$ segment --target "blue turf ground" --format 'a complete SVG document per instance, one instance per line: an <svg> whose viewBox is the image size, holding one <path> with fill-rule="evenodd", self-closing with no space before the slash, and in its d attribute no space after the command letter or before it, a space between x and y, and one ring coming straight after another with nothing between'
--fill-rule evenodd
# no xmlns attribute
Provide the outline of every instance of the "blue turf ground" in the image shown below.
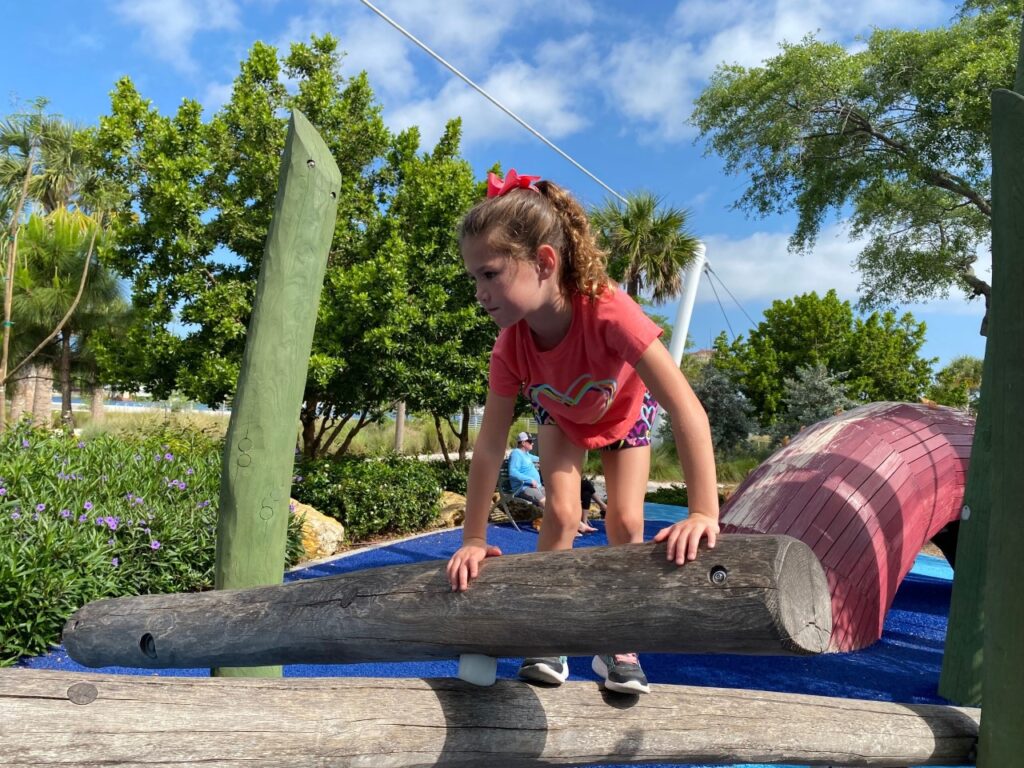
<svg viewBox="0 0 1024 768"><path fill-rule="evenodd" d="M805 657L764 657L725 655L643 654L640 660L652 684L664 683L767 690L910 703L948 703L936 694L952 585L952 571L944 560L919 555L913 569L899 589L886 620L883 638L872 646L857 652ZM448 558L460 544L461 529L433 533L358 552L289 572L286 581L345 573L353 570ZM284 668L284 676L454 677L458 668L456 660L433 662L375 663L340 665L289 665ZM154 674L150 671L115 667L87 670L69 659L61 646L44 656L23 660L20 665L35 669L55 669L123 674ZM491 526L488 539L507 555L534 551L537 534L530 529L518 531L507 525ZM669 520L679 518L682 509L647 504L647 520L644 533L649 540ZM570 680L598 680L590 668L590 657L570 658ZM599 531L576 540L579 547L607 545L602 522L596 521ZM515 678L520 659L499 659L498 677ZM160 675L183 676L207 676L207 669L159 670Z"/></svg>

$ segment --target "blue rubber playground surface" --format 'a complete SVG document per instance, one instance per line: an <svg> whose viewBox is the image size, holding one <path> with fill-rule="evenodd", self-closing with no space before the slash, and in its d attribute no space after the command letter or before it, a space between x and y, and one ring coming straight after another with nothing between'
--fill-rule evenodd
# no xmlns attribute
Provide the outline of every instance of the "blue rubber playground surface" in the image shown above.
<svg viewBox="0 0 1024 768"><path fill-rule="evenodd" d="M640 659L651 683L754 689L908 703L947 704L937 691L952 585L952 571L944 559L919 555L913 569L898 590L880 641L862 651L807 657L762 657L726 655L643 654ZM448 558L460 545L461 529L441 531L356 552L288 572L286 581L341 574L362 569ZM340 665L288 665L283 670L287 677L456 677L456 660L435 662L371 663ZM154 671L115 667L87 669L70 660L62 646L43 656L21 660L21 666L36 669L152 675ZM506 554L534 552L537 534L531 529L516 530L509 524L491 526L488 539ZM686 510L649 503L646 507L645 535L649 539L670 520L679 519ZM570 658L570 680L598 680L590 667L590 657ZM594 521L599 531L576 539L577 547L607 546L602 522ZM499 659L498 677L514 679L521 659ZM208 669L158 670L166 676L207 676Z"/></svg>

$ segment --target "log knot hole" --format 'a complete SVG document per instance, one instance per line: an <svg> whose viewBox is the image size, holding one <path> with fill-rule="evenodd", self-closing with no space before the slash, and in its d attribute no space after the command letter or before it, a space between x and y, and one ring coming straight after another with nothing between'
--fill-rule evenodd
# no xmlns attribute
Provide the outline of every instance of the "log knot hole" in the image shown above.
<svg viewBox="0 0 1024 768"><path fill-rule="evenodd" d="M147 632L142 635L139 643L140 649L144 655L152 659L157 658L157 653L155 645L155 639L152 634Z"/></svg>
<svg viewBox="0 0 1024 768"><path fill-rule="evenodd" d="M73 703L77 705L86 705L91 703L97 698L98 692L95 686L91 684L82 682L74 684L68 688L67 695L68 699Z"/></svg>

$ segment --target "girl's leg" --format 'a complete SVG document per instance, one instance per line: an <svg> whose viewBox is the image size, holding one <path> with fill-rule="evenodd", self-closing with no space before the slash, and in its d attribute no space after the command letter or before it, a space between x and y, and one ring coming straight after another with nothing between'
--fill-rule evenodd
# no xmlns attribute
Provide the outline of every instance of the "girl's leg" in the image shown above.
<svg viewBox="0 0 1024 768"><path fill-rule="evenodd" d="M540 466L546 497L543 519L537 547L539 551L545 551L571 548L580 522L580 486L584 451L570 442L556 424L544 424L539 427Z"/></svg>
<svg viewBox="0 0 1024 768"><path fill-rule="evenodd" d="M651 449L649 445L612 450L602 450L601 455L607 486L606 532L611 545L643 542L643 507L649 474Z"/></svg>

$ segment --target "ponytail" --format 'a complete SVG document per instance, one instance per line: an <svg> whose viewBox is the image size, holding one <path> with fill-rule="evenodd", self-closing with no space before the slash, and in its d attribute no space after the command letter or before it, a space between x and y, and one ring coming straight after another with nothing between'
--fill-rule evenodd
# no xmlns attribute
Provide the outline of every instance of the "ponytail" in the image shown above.
<svg viewBox="0 0 1024 768"><path fill-rule="evenodd" d="M480 202L467 213L459 226L459 241L469 237L487 236L490 247L518 260L533 261L541 244L548 244L560 253L559 285L566 295L580 293L596 299L610 283L606 271L607 254L599 248L590 227L589 220L582 206L565 190L553 182L542 180L536 182L529 188L514 189Z"/></svg>

